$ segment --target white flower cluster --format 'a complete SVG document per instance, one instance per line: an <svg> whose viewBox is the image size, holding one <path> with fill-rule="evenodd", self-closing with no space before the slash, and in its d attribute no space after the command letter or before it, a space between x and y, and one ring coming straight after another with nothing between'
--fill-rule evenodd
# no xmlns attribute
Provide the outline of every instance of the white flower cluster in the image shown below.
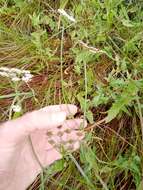
<svg viewBox="0 0 143 190"><path fill-rule="evenodd" d="M74 17L69 15L64 9L58 9L58 12L62 15L66 17L66 18L72 22L76 22L75 18Z"/></svg>
<svg viewBox="0 0 143 190"><path fill-rule="evenodd" d="M22 81L26 82L30 81L33 76L30 72L31 71L26 70L22 70L20 69L14 68L0 67L0 76L7 77L11 79L11 80L15 82L16 81Z"/></svg>
<svg viewBox="0 0 143 190"><path fill-rule="evenodd" d="M12 105L12 110L17 113L22 111L20 110L22 109L21 106L17 105Z"/></svg>

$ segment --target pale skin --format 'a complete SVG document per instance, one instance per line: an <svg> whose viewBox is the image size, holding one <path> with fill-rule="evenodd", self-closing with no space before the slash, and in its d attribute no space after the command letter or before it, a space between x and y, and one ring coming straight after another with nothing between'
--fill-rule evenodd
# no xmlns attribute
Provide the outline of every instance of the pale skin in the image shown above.
<svg viewBox="0 0 143 190"><path fill-rule="evenodd" d="M58 149L59 145L63 143L65 145L65 149L68 150L73 151L79 148L80 142L84 137L84 133L81 129L82 119L66 119L70 115L74 115L77 111L77 107L73 105L57 105L53 106L50 106L28 113L17 119L5 122L0 128L0 190L24 190L33 182L36 177L42 170L40 165L37 160L38 159L43 167L47 167L57 160L61 159L62 156ZM36 158L34 154L29 141L29 137L31 139L33 146L35 152L37 157ZM85 121L83 125L86 125Z"/></svg>

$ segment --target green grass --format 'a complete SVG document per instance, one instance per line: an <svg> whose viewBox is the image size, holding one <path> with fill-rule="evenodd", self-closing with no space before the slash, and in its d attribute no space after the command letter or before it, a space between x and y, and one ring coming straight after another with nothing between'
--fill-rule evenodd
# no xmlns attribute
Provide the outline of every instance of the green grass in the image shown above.
<svg viewBox="0 0 143 190"><path fill-rule="evenodd" d="M79 109L78 116L84 115L89 124L87 129L88 133L79 151L72 155L66 156L46 170L46 174L43 178L41 183L39 179L31 189L64 190L121 190L142 189L143 161L143 83L143 0L63 0L59 1L41 0L0 0L0 66L6 66L27 69L31 71L34 76L28 87L22 83L15 87L7 78L0 77L0 105L1 113L0 118L2 122L13 116L10 107L14 101L22 105L22 114L29 111L51 104L72 103L78 105ZM76 19L76 23L70 21L66 18L58 14L59 7L65 10Z"/></svg>

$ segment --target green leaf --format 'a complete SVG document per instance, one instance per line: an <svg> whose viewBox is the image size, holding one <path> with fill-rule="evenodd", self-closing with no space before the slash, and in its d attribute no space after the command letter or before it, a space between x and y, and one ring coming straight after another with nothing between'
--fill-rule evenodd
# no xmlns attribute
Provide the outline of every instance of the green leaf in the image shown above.
<svg viewBox="0 0 143 190"><path fill-rule="evenodd" d="M33 14L34 15L29 15L30 18L32 22L32 25L35 27L39 27L40 23L40 18L41 14L36 15L35 11Z"/></svg>
<svg viewBox="0 0 143 190"><path fill-rule="evenodd" d="M20 8L24 6L25 2L22 0L14 0L16 6Z"/></svg>
<svg viewBox="0 0 143 190"><path fill-rule="evenodd" d="M92 124L94 123L93 114L90 110L86 112L86 115L87 119L91 125Z"/></svg>
<svg viewBox="0 0 143 190"><path fill-rule="evenodd" d="M57 161L52 165L46 169L46 175L48 176L58 172L62 171L64 167L64 163L65 163L63 159L58 161Z"/></svg>
<svg viewBox="0 0 143 190"><path fill-rule="evenodd" d="M93 106L97 107L98 105L102 104L106 104L108 102L109 98L109 97L106 96L102 93L104 92L101 93L96 96L95 95L92 101Z"/></svg>
<svg viewBox="0 0 143 190"><path fill-rule="evenodd" d="M134 181L136 185L136 187L138 187L141 181L141 160L139 156L135 154L137 153L133 152L130 156L131 157L123 156L125 157L121 156L116 160L114 162L115 166L119 167L118 168L123 170L128 173L128 171L130 171L133 177Z"/></svg>
<svg viewBox="0 0 143 190"><path fill-rule="evenodd" d="M123 25L127 27L134 27L134 23L133 25L130 20L123 19L122 22Z"/></svg>
<svg viewBox="0 0 143 190"><path fill-rule="evenodd" d="M108 173L112 171L113 169L113 168L106 166L104 167L100 170L101 175L103 173Z"/></svg>
<svg viewBox="0 0 143 190"><path fill-rule="evenodd" d="M138 87L137 86L136 81L130 80L132 81L127 81L127 86L125 86L122 93L120 94L112 105L110 109L108 111L108 115L106 119L106 122L109 122L117 116L121 111L126 110L125 106L129 106L130 105L132 100L134 100L138 91Z"/></svg>

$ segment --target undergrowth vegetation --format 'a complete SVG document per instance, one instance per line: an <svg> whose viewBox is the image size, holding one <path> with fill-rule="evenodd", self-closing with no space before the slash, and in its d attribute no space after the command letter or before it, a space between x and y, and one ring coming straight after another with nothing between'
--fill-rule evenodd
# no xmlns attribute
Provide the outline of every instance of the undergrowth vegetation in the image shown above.
<svg viewBox="0 0 143 190"><path fill-rule="evenodd" d="M87 135L81 146L80 150L72 155L65 157L47 169L43 181L38 178L29 189L66 190L141 190L143 185L142 177L143 175L143 0L35 0L0 0L0 67L6 67L30 70L33 76L32 80L26 84L23 82L12 82L7 78L0 76L0 116L1 122L19 116L24 113L47 105L65 103L73 103L79 106L77 117L84 117L88 120ZM21 105L22 109L20 113L13 113L11 106L15 104ZM74 21L59 13L57 9L63 9L70 16L76 20Z"/></svg>

